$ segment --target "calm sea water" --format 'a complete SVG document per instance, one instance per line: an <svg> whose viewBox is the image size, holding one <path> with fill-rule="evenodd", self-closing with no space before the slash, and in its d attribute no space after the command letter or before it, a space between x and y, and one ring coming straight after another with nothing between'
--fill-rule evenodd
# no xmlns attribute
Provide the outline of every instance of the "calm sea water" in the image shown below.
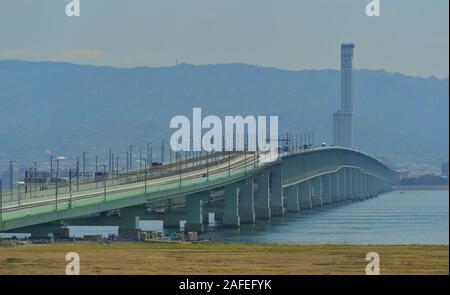
<svg viewBox="0 0 450 295"><path fill-rule="evenodd" d="M288 214L284 217L274 218L269 222L257 222L255 226L244 225L238 230L209 227L202 237L229 243L292 243L315 244L324 243L359 244L449 244L449 191L422 191L395 191L383 194L376 198L362 202L346 203L314 209L310 211L303 211L299 214ZM70 227L70 235L81 236L85 234L101 234L106 237L109 233L117 233L117 227L86 227ZM143 230L162 230L162 221L146 221L140 223Z"/></svg>
<svg viewBox="0 0 450 295"><path fill-rule="evenodd" d="M393 191L363 202L348 203L307 211L303 211L299 214L290 214L281 218L275 218L269 222L256 224L256 226L243 227L238 230L229 230L219 229L209 231L204 237L227 242L242 243L254 242L259 243L269 242L314 244L323 243L358 244L449 244L449 191Z"/></svg>

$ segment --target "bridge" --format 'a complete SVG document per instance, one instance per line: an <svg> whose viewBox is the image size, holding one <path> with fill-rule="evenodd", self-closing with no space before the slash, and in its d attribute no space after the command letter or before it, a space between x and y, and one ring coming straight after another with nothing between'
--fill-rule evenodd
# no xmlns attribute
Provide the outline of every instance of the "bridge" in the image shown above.
<svg viewBox="0 0 450 295"><path fill-rule="evenodd" d="M266 161L267 154L259 152L219 152L185 159L155 167L145 164L143 169L123 173L118 170L88 179L70 178L63 181L58 181L51 187L26 187L21 191L0 190L2 202L0 208L0 232L29 233L33 237L45 237L73 225L113 225L119 227L119 238L134 239L139 235L139 222L143 220L163 220L164 228L180 228L180 221L185 221L185 230L202 232L208 224L210 213L214 213L214 217L223 227L237 228L242 224L254 224L256 220L266 220L292 212L298 212L339 202L364 201L389 190L399 179L398 173L370 155L351 149L328 146L324 147L294 147L280 153L276 161Z"/></svg>

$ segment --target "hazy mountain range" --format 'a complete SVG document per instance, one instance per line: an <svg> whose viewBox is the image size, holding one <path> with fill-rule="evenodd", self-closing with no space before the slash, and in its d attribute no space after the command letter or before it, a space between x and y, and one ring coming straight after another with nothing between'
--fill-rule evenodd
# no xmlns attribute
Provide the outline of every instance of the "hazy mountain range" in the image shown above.
<svg viewBox="0 0 450 295"><path fill-rule="evenodd" d="M192 107L201 107L204 115L279 115L280 131L315 132L316 142L332 142L332 113L340 107L340 72L335 70L312 70L290 71L243 64L194 65L182 64L173 67L132 69L89 66L55 62L0 61L0 163L12 159L41 160L50 153L80 153L84 150L101 153L109 147L124 151L130 143L159 142L162 136L170 136L169 121L175 115L185 115L192 117ZM384 71L354 70L355 125L355 145L368 152L378 155L383 155L395 162L409 161L439 163L448 160L449 124L449 80L445 79L413 77Z"/></svg>

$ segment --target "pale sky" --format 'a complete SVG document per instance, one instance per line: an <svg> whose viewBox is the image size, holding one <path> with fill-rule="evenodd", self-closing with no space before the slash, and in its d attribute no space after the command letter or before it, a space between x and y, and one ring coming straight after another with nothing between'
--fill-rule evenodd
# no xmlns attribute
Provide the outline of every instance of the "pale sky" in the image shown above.
<svg viewBox="0 0 450 295"><path fill-rule="evenodd" d="M153 67L174 65L176 61L194 64L210 64L239 62L292 70L336 68L340 67L339 48L341 41L352 41L356 44L355 53L355 68L380 69L417 76L436 76L443 79L449 77L449 26L449 0L381 0L381 17L367 17L364 9L369 0L81 0L81 17L66 17L65 8L68 0L0 0L0 59L45 60L65 61L84 64L107 65L123 67L148 66Z"/></svg>

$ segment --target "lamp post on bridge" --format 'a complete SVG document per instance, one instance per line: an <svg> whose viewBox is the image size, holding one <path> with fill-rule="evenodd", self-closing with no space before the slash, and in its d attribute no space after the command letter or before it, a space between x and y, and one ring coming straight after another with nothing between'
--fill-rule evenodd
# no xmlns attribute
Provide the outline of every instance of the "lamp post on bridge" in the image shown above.
<svg viewBox="0 0 450 295"><path fill-rule="evenodd" d="M144 192L147 193L147 159L144 159L144 167L145 171L144 180Z"/></svg>
<svg viewBox="0 0 450 295"><path fill-rule="evenodd" d="M133 157L132 155L133 145L130 145L129 150L130 166L130 170L132 170L132 169L133 165L132 167Z"/></svg>
<svg viewBox="0 0 450 295"><path fill-rule="evenodd" d="M76 168L76 181L77 193L79 190L79 173L80 175L79 166L79 157L77 157Z"/></svg>
<svg viewBox="0 0 450 295"><path fill-rule="evenodd" d="M83 152L83 178L87 177L86 176L86 152Z"/></svg>
<svg viewBox="0 0 450 295"><path fill-rule="evenodd" d="M19 181L18 183L17 181L18 187L18 206L22 205L21 204L21 200L22 196L21 189L25 184L25 182L23 181Z"/></svg>
<svg viewBox="0 0 450 295"><path fill-rule="evenodd" d="M2 181L0 178L0 222L2 221L3 207L3 194Z"/></svg>
<svg viewBox="0 0 450 295"><path fill-rule="evenodd" d="M70 167L69 172L69 208L73 207L72 206L72 170Z"/></svg>
<svg viewBox="0 0 450 295"><path fill-rule="evenodd" d="M58 156L56 159L56 170L55 187L55 205L56 211L58 208L58 197L59 179L59 162L66 159L66 158L62 156Z"/></svg>
<svg viewBox="0 0 450 295"><path fill-rule="evenodd" d="M112 150L110 147L108 150L108 154L109 162L108 171L111 172L113 171L112 168L113 165L111 164L113 163Z"/></svg>
<svg viewBox="0 0 450 295"><path fill-rule="evenodd" d="M148 142L147 145L147 164L151 166L152 162L152 151L151 142Z"/></svg>
<svg viewBox="0 0 450 295"><path fill-rule="evenodd" d="M231 174L231 153L232 152L228 151L228 176L232 175Z"/></svg>
<svg viewBox="0 0 450 295"><path fill-rule="evenodd" d="M206 165L207 171L206 175L207 177L207 182L209 182L209 152L206 152Z"/></svg>
<svg viewBox="0 0 450 295"><path fill-rule="evenodd" d="M164 154L165 142L163 138L162 142L161 151L161 164L164 164Z"/></svg>
<svg viewBox="0 0 450 295"><path fill-rule="evenodd" d="M107 178L106 169L106 165L103 165L104 169L103 177L104 193L104 199L106 202L106 192Z"/></svg>
<svg viewBox="0 0 450 295"><path fill-rule="evenodd" d="M120 183L119 178L119 162L120 158L118 155L116 158L116 173L117 183Z"/></svg>
<svg viewBox="0 0 450 295"><path fill-rule="evenodd" d="M95 171L94 176L96 188L98 187L97 177L98 167L98 157L99 156L95 155Z"/></svg>
<svg viewBox="0 0 450 295"><path fill-rule="evenodd" d="M37 184L36 182L37 178L36 180L37 176L37 162L34 162L34 190L36 193L37 189Z"/></svg>
<svg viewBox="0 0 450 295"><path fill-rule="evenodd" d="M32 195L33 189L33 183L34 179L33 174L33 169L34 168L30 167L28 172L28 174L26 170L25 174L26 172L26 181L29 185L26 186L28 192L28 187L29 189L30 195L30 199L34 198L33 197Z"/></svg>
<svg viewBox="0 0 450 295"><path fill-rule="evenodd" d="M146 162L149 163L150 162L149 159L150 146L150 142L147 142L147 149L146 158Z"/></svg>
<svg viewBox="0 0 450 295"><path fill-rule="evenodd" d="M13 163L16 161L11 160L10 163L9 167L10 169L10 188L11 202L13 199Z"/></svg>
<svg viewBox="0 0 450 295"><path fill-rule="evenodd" d="M142 149L139 149L139 169L141 172L142 168Z"/></svg>
<svg viewBox="0 0 450 295"><path fill-rule="evenodd" d="M127 163L126 172L127 182L128 184L129 174L129 169L130 163L129 165L130 160L129 157L129 153L128 151L126 152L127 158Z"/></svg>
<svg viewBox="0 0 450 295"><path fill-rule="evenodd" d="M179 186L181 189L182 183L182 169L181 158L180 160L179 175Z"/></svg>
<svg viewBox="0 0 450 295"><path fill-rule="evenodd" d="M154 148L150 147L150 160L148 164L150 165L150 168L153 162L153 149Z"/></svg>
<svg viewBox="0 0 450 295"><path fill-rule="evenodd" d="M115 172L114 174L115 168L114 170L115 162L115 156L113 152L111 155L111 166L110 170L111 176L112 184L113 186L115 184L114 177Z"/></svg>
<svg viewBox="0 0 450 295"><path fill-rule="evenodd" d="M50 157L50 183L51 183L53 176L53 158L55 157L51 156Z"/></svg>
<svg viewBox="0 0 450 295"><path fill-rule="evenodd" d="M103 167L103 173L102 177L103 183L104 197L104 201L106 201L106 164L99 164L100 167Z"/></svg>

